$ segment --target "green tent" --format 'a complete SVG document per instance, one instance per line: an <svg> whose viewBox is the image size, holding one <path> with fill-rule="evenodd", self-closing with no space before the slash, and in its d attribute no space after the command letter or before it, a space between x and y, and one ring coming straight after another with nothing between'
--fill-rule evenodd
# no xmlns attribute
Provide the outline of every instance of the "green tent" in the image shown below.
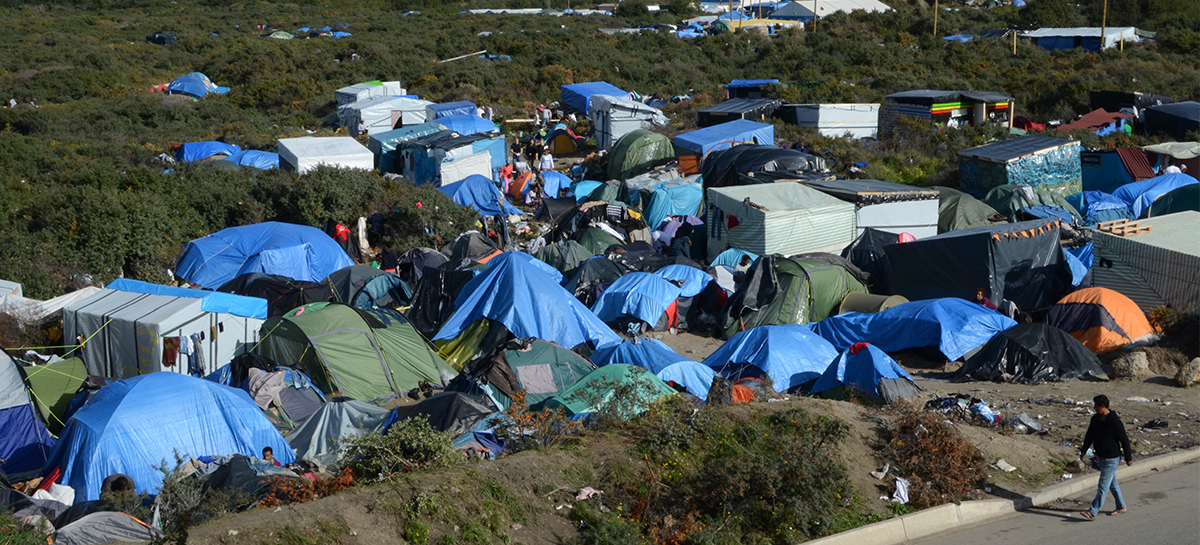
<svg viewBox="0 0 1200 545"><path fill-rule="evenodd" d="M585 249L595 255L604 255L606 249L613 245L622 245L626 244L618 238L596 227L592 227L585 230L580 237L579 244Z"/></svg>
<svg viewBox="0 0 1200 545"><path fill-rule="evenodd" d="M665 396L676 393L672 388L648 370L639 366L624 364L611 364L599 368L582 378L572 386L544 403L547 409L561 408L568 416L588 412L611 412L624 419L628 419L646 410L650 404Z"/></svg>
<svg viewBox="0 0 1200 545"><path fill-rule="evenodd" d="M619 200L620 190L620 186L606 183L595 188L587 197L587 201L604 201L624 206L627 204Z"/></svg>
<svg viewBox="0 0 1200 545"><path fill-rule="evenodd" d="M1192 184L1180 187L1160 196L1149 208L1147 217L1154 217L1189 210L1200 211L1200 184Z"/></svg>
<svg viewBox="0 0 1200 545"><path fill-rule="evenodd" d="M719 19L710 24L710 28L713 30L714 34L722 34L730 31L731 28L729 20Z"/></svg>
<svg viewBox="0 0 1200 545"><path fill-rule="evenodd" d="M778 288L774 297L769 303L758 309L744 309L741 317L731 316L732 323L727 324L727 334L732 335L743 330L762 325L801 324L817 322L837 313L841 303L850 292L868 293L868 289L844 268L838 265L810 259L795 259L776 257L774 274L778 282Z"/></svg>
<svg viewBox="0 0 1200 545"><path fill-rule="evenodd" d="M942 186L933 186L939 193L939 208L938 233L940 234L952 231L988 225L990 217L997 214L996 210L979 200L962 191Z"/></svg>
<svg viewBox="0 0 1200 545"><path fill-rule="evenodd" d="M547 245L534 254L536 258L550 265L569 278L583 262L596 255L579 243L571 240L566 240Z"/></svg>
<svg viewBox="0 0 1200 545"><path fill-rule="evenodd" d="M482 377L486 379L486 394L499 405L501 411L508 409L512 402L511 394L525 390L527 407L534 410L541 410L548 400L565 391L597 368L589 360L556 344L541 340L532 340L525 348L509 348L503 352L509 369L493 368ZM468 381L455 381L450 388L476 393Z"/></svg>
<svg viewBox="0 0 1200 545"><path fill-rule="evenodd" d="M48 364L33 366L17 366L20 372L38 411L51 433L56 434L60 432L65 424L68 404L86 380L88 375L87 367L81 358L71 358Z"/></svg>
<svg viewBox="0 0 1200 545"><path fill-rule="evenodd" d="M1036 205L1044 205L1061 207L1077 216L1081 216L1079 212L1061 196L1054 192L1041 187L1033 188L1032 197L1028 198L1024 188L1033 186L1023 186L1012 184L1007 184L992 188L982 201L1003 215L1010 215L1024 207Z"/></svg>
<svg viewBox="0 0 1200 545"><path fill-rule="evenodd" d="M453 371L425 342L417 331L397 313L386 310L363 310L336 303L312 303L293 310L280 317L270 318L262 324L257 354L285 365L300 363L320 390L328 394L339 391L349 397L364 401L390 397L417 387L420 381L442 383L442 374L453 375Z"/></svg>
<svg viewBox="0 0 1200 545"><path fill-rule="evenodd" d="M654 167L674 160L676 156L673 145L670 139L664 135L650 132L645 130L636 130L621 137L614 145L609 154L607 172L610 179L623 180L641 173Z"/></svg>

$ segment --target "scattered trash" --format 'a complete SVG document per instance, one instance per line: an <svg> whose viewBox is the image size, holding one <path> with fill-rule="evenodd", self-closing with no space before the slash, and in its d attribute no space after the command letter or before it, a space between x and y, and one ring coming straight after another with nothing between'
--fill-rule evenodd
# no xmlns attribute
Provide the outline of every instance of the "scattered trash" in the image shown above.
<svg viewBox="0 0 1200 545"><path fill-rule="evenodd" d="M1061 444L1060 442L1060 446L1070 447L1074 445L1070 442L1062 442Z"/></svg>
<svg viewBox="0 0 1200 545"><path fill-rule="evenodd" d="M992 466L1003 471L1010 473L1018 469L1014 466L1013 466L1005 461L1004 459L1000 459Z"/></svg>
<svg viewBox="0 0 1200 545"><path fill-rule="evenodd" d="M1153 419L1142 426L1143 428L1150 429L1159 429L1169 427L1168 421L1164 419Z"/></svg>
<svg viewBox="0 0 1200 545"><path fill-rule="evenodd" d="M972 412L981 418L993 424L998 424L1002 421L999 416L993 412L986 402L981 400L970 406Z"/></svg>
<svg viewBox="0 0 1200 545"><path fill-rule="evenodd" d="M1132 402L1150 402L1151 400L1147 398L1139 396L1135 396L1133 397L1129 397L1125 399L1125 401Z"/></svg>
<svg viewBox="0 0 1200 545"><path fill-rule="evenodd" d="M1033 433L1042 434L1048 433L1046 429L1034 419L1030 417L1027 413L1022 413L1011 421L1011 426L1014 433L1025 434Z"/></svg>
<svg viewBox="0 0 1200 545"><path fill-rule="evenodd" d="M873 477L879 480L881 480L886 476L890 469L890 463L886 463L882 470L870 472Z"/></svg>
<svg viewBox="0 0 1200 545"><path fill-rule="evenodd" d="M1071 479L1073 478L1073 474L1068 473L1062 475L1062 479L1065 480Z"/></svg>
<svg viewBox="0 0 1200 545"><path fill-rule="evenodd" d="M520 530L523 526L519 523L515 523L511 525L511 529L514 531Z"/></svg>
<svg viewBox="0 0 1200 545"><path fill-rule="evenodd" d="M896 503L907 504L909 500L908 495L909 487L911 483L907 480L903 478L897 477L895 483L896 489L890 502Z"/></svg>
<svg viewBox="0 0 1200 545"><path fill-rule="evenodd" d="M595 497L599 497L604 491L597 490L591 487L586 487L579 490L579 491L574 499L581 500L586 500Z"/></svg>
<svg viewBox="0 0 1200 545"><path fill-rule="evenodd" d="M988 493L992 493L993 490L992 487L985 487L984 490L984 492Z"/></svg>

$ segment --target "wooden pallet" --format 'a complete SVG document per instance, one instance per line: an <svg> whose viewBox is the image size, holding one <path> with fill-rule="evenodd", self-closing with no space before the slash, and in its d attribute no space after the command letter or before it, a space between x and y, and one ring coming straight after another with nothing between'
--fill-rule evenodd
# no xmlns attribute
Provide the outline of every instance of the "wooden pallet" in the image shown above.
<svg viewBox="0 0 1200 545"><path fill-rule="evenodd" d="M1138 222L1125 219L1111 221L1101 222L1096 226L1098 230L1123 237L1134 236L1140 234L1147 233L1152 231L1152 226L1148 225L1143 226Z"/></svg>

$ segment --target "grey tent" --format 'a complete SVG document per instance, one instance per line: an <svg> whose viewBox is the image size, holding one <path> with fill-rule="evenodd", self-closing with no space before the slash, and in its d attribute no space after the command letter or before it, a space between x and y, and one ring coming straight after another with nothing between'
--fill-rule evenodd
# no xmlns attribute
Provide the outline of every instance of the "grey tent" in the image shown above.
<svg viewBox="0 0 1200 545"><path fill-rule="evenodd" d="M358 308L367 309L382 307L390 308L407 305L412 297L411 291L399 276L365 265L354 265L334 272L327 277L324 282L332 287L334 301L344 303Z"/></svg>
<svg viewBox="0 0 1200 545"><path fill-rule="evenodd" d="M563 273L565 277L569 277L577 271L581 264L595 255L579 243L572 240L566 240L547 245L534 254L536 258L548 264Z"/></svg>
<svg viewBox="0 0 1200 545"><path fill-rule="evenodd" d="M415 286L420 280L426 267L437 267L448 262L448 258L436 250L424 247L418 247L410 250L399 256L397 274L410 286Z"/></svg>
<svg viewBox="0 0 1200 545"><path fill-rule="evenodd" d="M990 224L989 218L998 213L995 209L981 201L959 190L941 186L932 187L939 193L938 217L938 234L956 230L985 226Z"/></svg>
<svg viewBox="0 0 1200 545"><path fill-rule="evenodd" d="M342 452L340 442L365 433L382 430L388 418L390 411L365 402L341 398L327 403L300 426L285 437L288 443L295 452L297 460L306 460L327 467L334 467L338 462Z"/></svg>
<svg viewBox="0 0 1200 545"><path fill-rule="evenodd" d="M90 514L65 526L54 533L53 540L54 545L85 545L127 542L146 542L160 537L159 533L143 522L123 512L104 511Z"/></svg>
<svg viewBox="0 0 1200 545"><path fill-rule="evenodd" d="M437 394L415 405L404 407L398 407L395 411L395 420L399 421L422 416L426 417L434 430L456 436L466 433L495 412L483 397L452 391Z"/></svg>

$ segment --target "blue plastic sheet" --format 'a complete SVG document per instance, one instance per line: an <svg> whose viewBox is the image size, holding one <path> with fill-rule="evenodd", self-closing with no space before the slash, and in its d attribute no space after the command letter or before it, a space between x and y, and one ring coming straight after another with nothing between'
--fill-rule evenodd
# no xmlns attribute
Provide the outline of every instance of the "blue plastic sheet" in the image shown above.
<svg viewBox="0 0 1200 545"><path fill-rule="evenodd" d="M38 470L42 467L55 444L55 440L35 413L32 404L27 403L0 410L0 449L0 457L7 461L0 468L10 475ZM4 360L0 365L15 365ZM23 383L17 381L17 387L24 387Z"/></svg>
<svg viewBox="0 0 1200 545"><path fill-rule="evenodd" d="M494 123L472 112L470 115L454 115L438 118L437 123L442 125L447 129L463 135L468 135L482 133L497 132L499 129Z"/></svg>
<svg viewBox="0 0 1200 545"><path fill-rule="evenodd" d="M334 31L331 35L333 38L338 39L352 36L352 34L348 32L340 31Z"/></svg>
<svg viewBox="0 0 1200 545"><path fill-rule="evenodd" d="M204 141L200 142L193 142L180 145L175 156L176 160L186 162L191 162L200 161L214 155L221 154L232 156L242 151L239 146L213 141Z"/></svg>
<svg viewBox="0 0 1200 545"><path fill-rule="evenodd" d="M586 115L589 111L590 100L592 95L598 94L620 98L629 98L629 93L606 82L587 82L583 83L561 85L561 97L562 103L571 108Z"/></svg>
<svg viewBox="0 0 1200 545"><path fill-rule="evenodd" d="M1171 173L1141 181L1127 184L1114 191L1113 196L1122 200L1126 203L1132 213L1136 217L1141 218L1158 197L1180 187L1200 183L1197 179L1189 175L1181 173Z"/></svg>
<svg viewBox="0 0 1200 545"><path fill-rule="evenodd" d="M818 378L838 355L838 351L827 341L802 324L757 326L738 333L702 362L730 380L766 373L770 378L776 390L782 392Z"/></svg>
<svg viewBox="0 0 1200 545"><path fill-rule="evenodd" d="M101 389L69 419L47 463L47 468L62 467L62 483L75 488L78 500L98 500L103 479L116 472L132 477L138 492L155 494L162 483L162 473L153 468L166 462L172 468L176 453L185 457L220 456L237 453L260 458L263 447L271 447L277 460L284 465L296 459L287 443L246 392L209 381L170 372L158 372L116 382Z"/></svg>
<svg viewBox="0 0 1200 545"><path fill-rule="evenodd" d="M572 180L564 174L553 171L546 171L541 173L544 183L544 192L552 198L558 198L562 189L570 190L572 184Z"/></svg>
<svg viewBox="0 0 1200 545"><path fill-rule="evenodd" d="M711 387L713 379L716 375L713 369L700 363L689 360L685 360L667 366L659 371L656 375L662 380L668 383L672 381L685 387L687 392L703 400L707 400L707 394Z"/></svg>
<svg viewBox="0 0 1200 545"><path fill-rule="evenodd" d="M439 121L443 118L460 115L468 115L475 116L477 112L477 107L474 103L467 101L458 101L454 102L426 105L426 111L434 115L427 115L427 121Z"/></svg>
<svg viewBox="0 0 1200 545"><path fill-rule="evenodd" d="M642 272L631 272L620 277L607 289L602 294L593 306L592 311L604 322L612 321L623 316L631 316L647 323L652 327L656 325L668 308L681 295L681 289L663 278L654 274Z"/></svg>
<svg viewBox="0 0 1200 545"><path fill-rule="evenodd" d="M502 214L506 216L511 215L521 215L520 211L508 202L500 190L490 179L477 174L473 174L462 180L440 187L440 191L451 197L455 203L466 208L474 208L481 218Z"/></svg>
<svg viewBox="0 0 1200 545"><path fill-rule="evenodd" d="M912 380L911 376L883 351L871 344L856 354L851 354L850 350L844 350L821 376L811 390L810 394L814 395L835 388L841 384L877 398L881 396L877 388L881 379L905 379Z"/></svg>
<svg viewBox="0 0 1200 545"><path fill-rule="evenodd" d="M598 366L621 363L635 365L645 368L656 374L670 365L684 361L693 361L678 354L665 344L655 338L639 337L632 339L628 339L616 345L597 350L591 357L592 361Z"/></svg>
<svg viewBox="0 0 1200 545"><path fill-rule="evenodd" d="M677 135L674 139L674 143L677 148L682 148L701 155L706 155L710 152L729 148L736 144L751 143L762 145L774 145L774 126L744 119L739 119Z"/></svg>
<svg viewBox="0 0 1200 545"><path fill-rule="evenodd" d="M662 268L651 274L673 281L682 281L680 297L694 297L703 291L714 278L706 272L695 267L681 264L673 264Z"/></svg>
<svg viewBox="0 0 1200 545"><path fill-rule="evenodd" d="M264 170L279 167L279 157L277 153L267 152L255 150L242 150L222 160L230 161L243 166L248 166Z"/></svg>
<svg viewBox="0 0 1200 545"><path fill-rule="evenodd" d="M1094 259L1093 252L1093 243L1090 242L1077 248L1064 248L1064 254L1071 269L1073 279L1071 284L1077 287L1081 285L1087 274L1093 266Z"/></svg>
<svg viewBox="0 0 1200 545"><path fill-rule="evenodd" d="M602 182L591 180L584 180L571 185L571 189L578 203L584 203L589 201L591 193L605 184Z"/></svg>
<svg viewBox="0 0 1200 545"><path fill-rule="evenodd" d="M687 183L674 185L660 184L654 188L645 213L647 224L652 230L659 228L669 216L698 215L703 199L703 186L699 183Z"/></svg>
<svg viewBox="0 0 1200 545"><path fill-rule="evenodd" d="M951 361L957 360L975 348L982 345L999 332L1017 324L1014 320L978 304L957 298L942 298L905 303L879 313L870 314L853 312L829 317L813 325L813 331L828 341L838 350L845 350L857 342L868 342L887 352L916 348L936 346Z"/></svg>
<svg viewBox="0 0 1200 545"><path fill-rule="evenodd" d="M729 248L717 256L710 264L713 266L721 265L726 266L732 269L736 267L740 264L743 257L748 256L751 258L751 264L760 257L755 254L734 248Z"/></svg>
<svg viewBox="0 0 1200 545"><path fill-rule="evenodd" d="M209 78L203 74L198 72L193 72L175 79L168 86L168 94L184 94L200 98L204 98L208 93L224 94L229 91L229 87L223 87L213 84Z"/></svg>
<svg viewBox="0 0 1200 545"><path fill-rule="evenodd" d="M597 349L619 343L620 338L571 294L561 287L558 280L530 261L520 257L520 252L507 252L489 260L489 269L472 279L463 289L456 302L456 310L433 340L453 339L474 322L485 318L502 323L517 338L531 337L553 342L569 348L590 340Z"/></svg>
<svg viewBox="0 0 1200 545"><path fill-rule="evenodd" d="M125 278L121 278L113 281L105 288L115 290L136 293L150 294L201 299L201 310L206 312L223 313L246 317L266 319L268 315L268 305L265 299L220 292L174 287Z"/></svg>
<svg viewBox="0 0 1200 545"><path fill-rule="evenodd" d="M176 264L176 275L202 287L215 288L242 274L257 272L284 276L297 280L317 282L336 271L354 264L341 246L321 230L313 227L275 222L264 223L228 228L186 244Z"/></svg>

